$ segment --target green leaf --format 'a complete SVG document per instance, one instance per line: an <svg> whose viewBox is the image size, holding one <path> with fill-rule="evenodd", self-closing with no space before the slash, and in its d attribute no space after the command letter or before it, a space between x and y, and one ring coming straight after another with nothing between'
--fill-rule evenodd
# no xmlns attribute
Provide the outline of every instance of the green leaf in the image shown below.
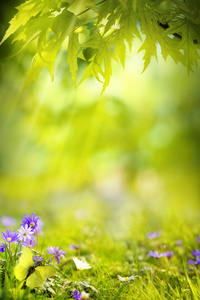
<svg viewBox="0 0 200 300"><path fill-rule="evenodd" d="M144 66L143 71L146 69L150 62L152 56L155 56L156 60L157 58L157 51L156 46L157 38L156 34L158 25L155 20L155 17L151 8L147 3L145 0L142 0L138 3L137 1L137 8L139 13L140 19L140 24L142 32L144 33L146 37L145 40L140 48L138 52L142 51L144 49L145 53L143 57L144 62ZM151 18L148 17L151 16Z"/></svg>
<svg viewBox="0 0 200 300"><path fill-rule="evenodd" d="M124 39L126 39L129 45L130 50L131 49L132 41L134 37L135 36L141 39L141 36L138 29L137 23L139 18L138 19L138 14L135 12L133 4L134 4L133 1L128 0L130 1L127 2L127 6L126 10L124 10L120 19L120 27L122 31L121 36L124 36Z"/></svg>
<svg viewBox="0 0 200 300"><path fill-rule="evenodd" d="M67 64L68 62L70 66L70 70L72 74L72 78L76 87L76 75L78 70L77 59L80 47L78 36L78 34L76 33L72 33L69 37L68 51L67 58Z"/></svg>
<svg viewBox="0 0 200 300"><path fill-rule="evenodd" d="M66 37L72 33L76 24L77 19L75 15L66 9L64 9L57 15L53 18L52 23L52 29L55 35L46 42L45 34L42 36L38 47L39 52L35 56L32 65L31 69L27 72L24 86L22 92L27 88L28 88L31 82L36 82L37 78L44 67L47 68L53 82L54 76L54 63L56 59L57 54L61 47Z"/></svg>
<svg viewBox="0 0 200 300"><path fill-rule="evenodd" d="M185 64L187 66L188 72L192 71L192 67L193 65L197 66L198 65L199 55L198 50L199 52L200 35L200 31L199 26L195 24L188 19L186 18L180 17L170 22L169 23L169 27L166 31L167 34L174 34L174 33L178 34L181 38L178 45L178 49L180 50L184 50L184 54ZM199 43L194 43L194 41L196 41Z"/></svg>
<svg viewBox="0 0 200 300"><path fill-rule="evenodd" d="M18 12L12 19L9 23L10 23L10 25L3 38L0 44L1 44L11 35L18 30L20 26L24 26L29 20L41 12L44 13L46 12L45 8L45 4L41 1L29 0L17 7L18 11Z"/></svg>
<svg viewBox="0 0 200 300"><path fill-rule="evenodd" d="M109 38L107 39L101 35L98 29L94 28L87 42L82 45L84 48L91 47L92 49L96 49L96 53L91 59L92 63L85 69L85 73L81 81L82 82L91 75L95 75L95 76L100 82L99 78L98 73L102 75L104 77L104 81L102 90L101 94L102 94L107 86L108 86L112 72L111 62L111 58L117 60L116 56L114 55L110 49Z"/></svg>

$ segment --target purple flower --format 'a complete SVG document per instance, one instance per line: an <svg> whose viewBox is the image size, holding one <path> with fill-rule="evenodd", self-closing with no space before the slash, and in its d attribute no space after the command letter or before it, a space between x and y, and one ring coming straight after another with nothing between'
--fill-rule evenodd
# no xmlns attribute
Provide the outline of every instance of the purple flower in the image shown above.
<svg viewBox="0 0 200 300"><path fill-rule="evenodd" d="M36 245L38 244L36 243L35 242L33 235L29 241L28 239L23 241L22 241L21 245L22 243L22 246L32 248Z"/></svg>
<svg viewBox="0 0 200 300"><path fill-rule="evenodd" d="M200 264L200 258L196 257L196 258L195 262L194 260L190 260L186 263L191 264L196 266Z"/></svg>
<svg viewBox="0 0 200 300"><path fill-rule="evenodd" d="M41 265L41 263L39 262L43 261L43 258L40 256L35 256L33 257L33 261L34 261L36 266Z"/></svg>
<svg viewBox="0 0 200 300"><path fill-rule="evenodd" d="M158 254L158 251L154 251L154 252L150 250L148 254L146 255L151 256L157 259L163 256L165 256L165 253L162 253Z"/></svg>
<svg viewBox="0 0 200 300"><path fill-rule="evenodd" d="M31 216L27 215L24 215L24 218L20 221L22 221L22 224L19 225L25 227L26 224L33 229L34 229L38 226L38 222L40 218L39 217L35 217L35 213L31 213L33 214Z"/></svg>
<svg viewBox="0 0 200 300"><path fill-rule="evenodd" d="M8 230L7 228L6 233L2 232L2 236L1 236L5 241L9 243L14 242L15 244L19 241L19 237L17 232L16 231L12 232L10 231L12 230Z"/></svg>
<svg viewBox="0 0 200 300"><path fill-rule="evenodd" d="M44 223L40 218L37 223L37 228L34 229L34 234L43 234L43 227Z"/></svg>
<svg viewBox="0 0 200 300"><path fill-rule="evenodd" d="M72 250L78 250L80 247L81 246L74 243L73 243L69 245L69 249Z"/></svg>
<svg viewBox="0 0 200 300"><path fill-rule="evenodd" d="M46 252L49 254L53 254L54 258L56 259L58 264L60 263L60 259L62 256L63 258L66 253L65 251L61 250L59 250L59 247L53 247L51 246L45 249L49 250Z"/></svg>
<svg viewBox="0 0 200 300"><path fill-rule="evenodd" d="M174 254L174 252L173 251L169 251L165 253L165 256L169 259L171 259Z"/></svg>
<svg viewBox="0 0 200 300"><path fill-rule="evenodd" d="M39 261L43 261L43 258L40 256L34 256L33 259L34 262Z"/></svg>
<svg viewBox="0 0 200 300"><path fill-rule="evenodd" d="M192 255L195 257L200 257L200 251L198 249L194 249L192 252Z"/></svg>
<svg viewBox="0 0 200 300"><path fill-rule="evenodd" d="M1 253L5 252L5 243L1 243L0 248L0 252L3 252Z"/></svg>
<svg viewBox="0 0 200 300"><path fill-rule="evenodd" d="M78 290L74 290L76 291L72 292L72 297L76 300L81 300L81 293L79 294Z"/></svg>
<svg viewBox="0 0 200 300"><path fill-rule="evenodd" d="M150 239L154 239L158 238L161 234L161 231L157 231L159 232L151 232L146 234L146 236Z"/></svg>
<svg viewBox="0 0 200 300"><path fill-rule="evenodd" d="M1 221L1 222L5 227L9 227L10 226L15 225L16 221L15 219L8 216L2 216Z"/></svg>

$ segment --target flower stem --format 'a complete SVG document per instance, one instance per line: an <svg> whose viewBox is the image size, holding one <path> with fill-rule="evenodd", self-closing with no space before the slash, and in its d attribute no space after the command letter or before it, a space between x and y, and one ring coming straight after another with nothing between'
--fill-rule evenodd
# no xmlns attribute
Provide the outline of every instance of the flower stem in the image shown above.
<svg viewBox="0 0 200 300"><path fill-rule="evenodd" d="M9 244L9 250L10 256L11 266L12 264L12 253L10 243Z"/></svg>
<svg viewBox="0 0 200 300"><path fill-rule="evenodd" d="M158 258L157 260L157 278L158 276Z"/></svg>
<svg viewBox="0 0 200 300"><path fill-rule="evenodd" d="M38 248L39 238L37 228L35 228L36 234L36 252Z"/></svg>
<svg viewBox="0 0 200 300"><path fill-rule="evenodd" d="M74 290L75 281L77 276L78 270L75 275L74 281L73 284L73 288Z"/></svg>

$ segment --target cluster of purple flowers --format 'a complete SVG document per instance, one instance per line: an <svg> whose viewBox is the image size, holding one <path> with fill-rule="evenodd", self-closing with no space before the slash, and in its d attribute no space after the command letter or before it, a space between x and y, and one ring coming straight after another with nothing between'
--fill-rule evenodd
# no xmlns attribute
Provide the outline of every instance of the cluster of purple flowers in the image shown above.
<svg viewBox="0 0 200 300"><path fill-rule="evenodd" d="M195 260L188 260L188 264L191 264L197 266L200 264L200 251L198 249L194 249L192 252L192 254L195 258Z"/></svg>
<svg viewBox="0 0 200 300"><path fill-rule="evenodd" d="M164 256L168 258L169 259L171 259L174 254L173 251L169 251L164 253L160 253L159 255L158 251L154 251L150 250L148 254L146 255L151 256L157 259ZM154 239L158 238L161 234L161 231L157 231L159 232L151 232L145 235L150 239Z"/></svg>
<svg viewBox="0 0 200 300"><path fill-rule="evenodd" d="M6 247L6 243L8 243L9 247L9 251L11 252L10 243L18 244L18 242L21 246L26 247L33 248L35 245L37 250L38 240L38 234L42 232L42 229L43 223L40 218L41 217L36 217L35 213L32 213L32 215L24 215L24 217L21 221L20 228L18 231L13 231L13 232L9 229L6 230L6 232L2 232L2 236L0 236L4 239L5 243L1 243L0 246L0 252L5 252ZM59 250L59 247L54 247L50 246L52 247L47 248L47 253L52 255L52 258L56 259L56 260L59 265L60 261L60 258L65 256L66 252L62 250ZM2 224L4 224L13 225L14 223L13 219L9 217L5 216L1 218ZM44 259L40 256L34 256L33 259L36 265L37 265ZM35 241L35 237L36 235L36 239Z"/></svg>
<svg viewBox="0 0 200 300"><path fill-rule="evenodd" d="M22 246L32 247L36 245L34 235L38 233L40 229L39 228L37 229L40 218L35 216L35 212L34 214L33 212L31 216L27 215L23 216L25 217L21 220L22 222L21 227L18 231L13 231L13 232L9 229L6 230L6 233L2 231L2 236L1 236L9 246L10 248L10 243L14 243L15 244L21 242ZM5 251L5 243L2 243L0 249L1 253ZM9 218L9 217L6 218L8 224ZM4 220L5 222L5 217Z"/></svg>
<svg viewBox="0 0 200 300"><path fill-rule="evenodd" d="M159 255L158 251L154 251L150 250L148 254L146 255L151 256L157 259L164 256L168 258L169 260L174 255L173 251L169 251L164 253L160 253ZM194 260L192 259L188 260L187 264L189 264L193 265L197 267L200 263L200 251L198 249L194 249L192 252L193 257L195 258ZM160 236L160 232L151 232L146 235L149 239L154 239ZM177 246L182 246L182 242L181 240L177 240L175 244ZM195 240L198 242L200 241L200 235L199 235L198 239Z"/></svg>

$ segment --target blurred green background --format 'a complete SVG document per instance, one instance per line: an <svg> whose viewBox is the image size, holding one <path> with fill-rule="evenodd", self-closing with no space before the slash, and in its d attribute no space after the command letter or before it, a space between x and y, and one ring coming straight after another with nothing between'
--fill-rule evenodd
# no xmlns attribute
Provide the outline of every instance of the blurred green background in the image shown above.
<svg viewBox="0 0 200 300"><path fill-rule="evenodd" d="M142 53L137 54L140 44L135 39L132 51L128 53L125 70L117 63L113 61L113 73L110 84L101 98L101 85L92 78L84 83L75 90L66 61L67 53L64 47L58 56L54 82L52 83L46 69L42 71L37 82L21 95L20 94L25 78L25 73L30 66L35 47L34 42L25 50L16 56L0 62L0 195L1 213L13 216L36 211L37 215L41 211L48 216L57 213L61 217L64 209L73 209L81 218L88 214L95 216L94 210L103 216L106 211L105 207L108 207L118 220L120 212L127 219L131 212L143 214L143 210L152 211L160 217L170 214L192 217L198 215L200 190L200 86L199 82L200 74L199 68L189 76L186 69L168 58L166 63L159 54L158 62L152 60L150 65L143 74ZM1 38L8 26L8 22L15 12L16 1L1 2ZM1 50L1 56L12 51L6 44ZM80 210L86 205L85 211Z"/></svg>

